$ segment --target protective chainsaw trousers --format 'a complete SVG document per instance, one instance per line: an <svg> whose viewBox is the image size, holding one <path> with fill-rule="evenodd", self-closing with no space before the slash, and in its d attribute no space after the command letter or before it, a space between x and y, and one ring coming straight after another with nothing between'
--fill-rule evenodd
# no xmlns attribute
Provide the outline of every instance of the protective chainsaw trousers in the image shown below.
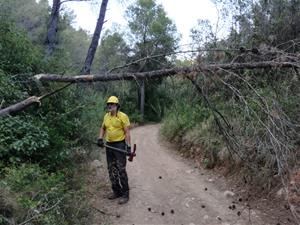
<svg viewBox="0 0 300 225"><path fill-rule="evenodd" d="M119 152L116 151L112 149L109 149L109 147L106 147L106 153L108 170L113 192L118 196L129 197L129 191L128 178L126 170L126 154ZM107 142L107 145L116 148L121 149L125 151L125 141L123 140L124 141L114 142Z"/></svg>

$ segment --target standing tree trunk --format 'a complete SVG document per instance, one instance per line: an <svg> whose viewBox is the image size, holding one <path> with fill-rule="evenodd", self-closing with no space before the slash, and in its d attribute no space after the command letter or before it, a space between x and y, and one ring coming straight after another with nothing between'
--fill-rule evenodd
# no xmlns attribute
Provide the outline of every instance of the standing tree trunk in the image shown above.
<svg viewBox="0 0 300 225"><path fill-rule="evenodd" d="M144 120L144 115L145 99L145 80L143 79L141 79L140 84L140 110L142 118L142 123Z"/></svg>
<svg viewBox="0 0 300 225"><path fill-rule="evenodd" d="M57 40L57 31L58 27L59 13L61 4L60 0L53 0L53 2L50 19L48 27L46 41L45 40L46 48L46 55L49 56L53 53Z"/></svg>
<svg viewBox="0 0 300 225"><path fill-rule="evenodd" d="M89 74L91 69L91 65L92 65L95 54L98 44L100 36L104 22L108 0L102 0L100 11L96 26L90 46L86 57L84 65L81 71L81 74Z"/></svg>

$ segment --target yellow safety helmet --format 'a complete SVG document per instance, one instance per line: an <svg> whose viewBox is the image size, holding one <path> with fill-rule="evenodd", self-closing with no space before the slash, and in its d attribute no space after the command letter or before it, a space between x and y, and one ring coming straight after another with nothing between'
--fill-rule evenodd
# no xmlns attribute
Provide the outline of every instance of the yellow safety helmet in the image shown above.
<svg viewBox="0 0 300 225"><path fill-rule="evenodd" d="M108 105L108 103L112 103L119 104L119 101L117 97L116 96L112 96L108 98L107 103Z"/></svg>

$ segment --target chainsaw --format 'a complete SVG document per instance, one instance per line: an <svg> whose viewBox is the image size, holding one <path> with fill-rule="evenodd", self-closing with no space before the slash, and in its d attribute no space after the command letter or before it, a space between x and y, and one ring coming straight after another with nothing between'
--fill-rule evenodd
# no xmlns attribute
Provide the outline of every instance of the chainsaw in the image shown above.
<svg viewBox="0 0 300 225"><path fill-rule="evenodd" d="M105 144L104 143L105 148L106 146L107 148L112 150L115 151L126 154L128 157L129 155L128 161L132 162L134 157L136 157L136 144L134 144L133 149L133 151L131 152L127 152L126 150L113 147L109 145Z"/></svg>

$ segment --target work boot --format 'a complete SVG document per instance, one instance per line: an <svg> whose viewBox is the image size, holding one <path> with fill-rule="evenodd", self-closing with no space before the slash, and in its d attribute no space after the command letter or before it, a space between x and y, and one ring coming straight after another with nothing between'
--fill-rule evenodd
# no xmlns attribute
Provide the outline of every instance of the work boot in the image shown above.
<svg viewBox="0 0 300 225"><path fill-rule="evenodd" d="M121 197L121 196L116 193L112 192L114 193L111 193L110 196L109 194L107 198L110 200L113 200L118 198Z"/></svg>
<svg viewBox="0 0 300 225"><path fill-rule="evenodd" d="M120 196L120 200L119 198L118 204L121 204L119 205L127 203L129 201L129 197L127 196L122 196L121 198Z"/></svg>

